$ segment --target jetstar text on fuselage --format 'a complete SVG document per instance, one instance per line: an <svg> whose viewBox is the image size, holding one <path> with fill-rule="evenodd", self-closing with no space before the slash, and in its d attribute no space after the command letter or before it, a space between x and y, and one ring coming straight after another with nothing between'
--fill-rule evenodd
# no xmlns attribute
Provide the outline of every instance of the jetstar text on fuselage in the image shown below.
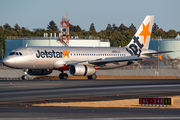
<svg viewBox="0 0 180 120"><path fill-rule="evenodd" d="M63 52L55 51L54 50L50 51L45 51L47 50L41 51L37 50L36 57L39 58L54 58L52 57L57 58L63 58Z"/></svg>

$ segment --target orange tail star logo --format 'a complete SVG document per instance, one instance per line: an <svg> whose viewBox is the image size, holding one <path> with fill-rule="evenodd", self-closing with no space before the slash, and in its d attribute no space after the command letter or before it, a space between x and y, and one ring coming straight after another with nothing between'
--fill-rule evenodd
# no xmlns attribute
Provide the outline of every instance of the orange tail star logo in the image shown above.
<svg viewBox="0 0 180 120"><path fill-rule="evenodd" d="M67 51L65 48L65 51L62 51L64 55L63 58L67 56L69 59L69 55L70 51Z"/></svg>
<svg viewBox="0 0 180 120"><path fill-rule="evenodd" d="M163 54L162 54L157 57L162 60L162 58Z"/></svg>
<svg viewBox="0 0 180 120"><path fill-rule="evenodd" d="M146 25L142 24L143 25L143 29L141 33L138 35L143 36L144 36L144 44L145 44L147 36L150 36L151 34L148 29L149 29L150 22L145 26Z"/></svg>

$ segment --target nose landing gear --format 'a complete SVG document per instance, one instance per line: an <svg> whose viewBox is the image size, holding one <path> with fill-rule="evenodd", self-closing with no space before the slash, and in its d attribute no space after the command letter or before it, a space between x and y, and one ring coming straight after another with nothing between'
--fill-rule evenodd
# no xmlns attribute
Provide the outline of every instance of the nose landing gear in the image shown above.
<svg viewBox="0 0 180 120"><path fill-rule="evenodd" d="M22 80L28 80L28 79L27 75L23 75L22 78Z"/></svg>
<svg viewBox="0 0 180 120"><path fill-rule="evenodd" d="M29 69L23 69L24 75L22 76L22 80L28 80L27 71Z"/></svg>

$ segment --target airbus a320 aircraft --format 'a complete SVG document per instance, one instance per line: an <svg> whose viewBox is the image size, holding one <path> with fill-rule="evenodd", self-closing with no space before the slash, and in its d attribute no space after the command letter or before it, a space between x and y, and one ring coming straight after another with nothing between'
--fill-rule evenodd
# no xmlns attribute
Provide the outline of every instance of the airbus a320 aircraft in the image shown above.
<svg viewBox="0 0 180 120"><path fill-rule="evenodd" d="M86 76L90 79L96 79L96 70L109 69L125 66L129 65L136 61L145 59L155 57L155 55L160 54L156 51L148 49L149 45L152 28L154 17L148 15L140 26L138 30L128 45L122 48L118 47L80 47L23 47L12 50L6 57L2 59L3 64L9 67L23 69L27 69L28 71L27 73L31 75L46 75L52 73L53 70L60 70L59 79L67 79L69 74L64 73L63 70L69 70L70 75L79 76ZM27 78L27 76L23 76L23 80ZM163 56L161 55L158 57L160 58Z"/></svg>

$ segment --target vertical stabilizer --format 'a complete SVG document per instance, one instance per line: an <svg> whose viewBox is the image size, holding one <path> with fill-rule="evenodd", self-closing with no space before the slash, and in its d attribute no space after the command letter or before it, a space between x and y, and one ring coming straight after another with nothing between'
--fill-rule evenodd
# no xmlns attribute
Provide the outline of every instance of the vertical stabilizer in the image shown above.
<svg viewBox="0 0 180 120"><path fill-rule="evenodd" d="M132 48L133 47L135 49L147 49L149 48L149 44L151 35L152 28L154 19L154 15L150 15L146 16L146 17L136 33L130 42L126 47Z"/></svg>

